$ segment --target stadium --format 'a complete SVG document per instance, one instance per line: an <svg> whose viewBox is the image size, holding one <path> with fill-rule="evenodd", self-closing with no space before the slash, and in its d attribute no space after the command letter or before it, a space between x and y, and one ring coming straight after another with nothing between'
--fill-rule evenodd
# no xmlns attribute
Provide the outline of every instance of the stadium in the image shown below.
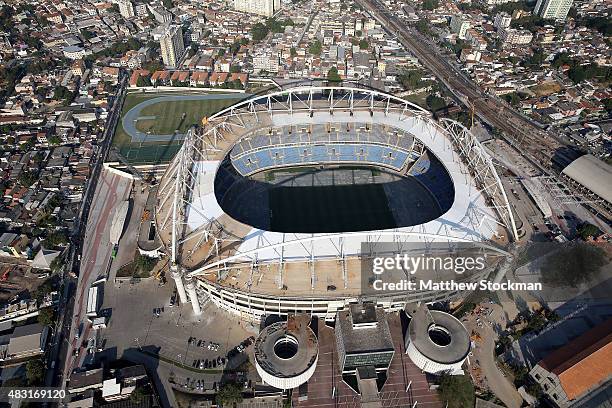
<svg viewBox="0 0 612 408"><path fill-rule="evenodd" d="M336 312L364 299L361 262L376 250L378 243L392 243L395 252L416 243L426 246L431 243L476 243L491 253L504 254L506 245L517 237L513 216L496 169L477 139L461 124L448 120L434 121L429 112L402 99L380 91L358 87L306 86L282 90L245 99L203 120L202 128L192 128L160 181L155 212L156 229L171 259L171 270L182 302L191 301L195 314L200 313L200 302L206 299L246 320L256 321L269 314L303 313L333 320ZM458 293L452 291L422 291L376 297L375 302L390 311L399 310L408 302L450 300ZM478 282L490 269L462 279Z"/></svg>

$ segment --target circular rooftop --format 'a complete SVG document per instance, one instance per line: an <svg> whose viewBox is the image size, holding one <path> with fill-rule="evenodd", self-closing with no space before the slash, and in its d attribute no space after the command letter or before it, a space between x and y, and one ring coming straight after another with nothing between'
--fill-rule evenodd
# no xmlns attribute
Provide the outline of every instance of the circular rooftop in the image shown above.
<svg viewBox="0 0 612 408"><path fill-rule="evenodd" d="M466 328L460 321L450 314L439 311L432 310L427 312L428 318L423 319L420 315L413 316L409 324L408 332L409 340L424 357L436 363L449 365L461 362L466 358L470 350L470 339Z"/></svg>
<svg viewBox="0 0 612 408"><path fill-rule="evenodd" d="M289 389L297 387L308 380L314 372L318 358L318 341L314 333L309 326L310 319L306 317L302 318L290 316L286 322L275 323L262 330L255 342L254 353L257 371L266 383L280 389Z"/></svg>

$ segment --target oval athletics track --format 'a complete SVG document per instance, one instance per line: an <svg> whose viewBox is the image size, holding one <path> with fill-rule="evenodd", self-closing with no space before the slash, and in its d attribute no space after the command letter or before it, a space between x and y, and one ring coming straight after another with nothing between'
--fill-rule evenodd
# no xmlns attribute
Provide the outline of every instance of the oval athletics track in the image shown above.
<svg viewBox="0 0 612 408"><path fill-rule="evenodd" d="M148 116L141 116L141 111L147 107L159 103L168 102L198 100L208 100L235 99L236 102L251 95L244 93L214 94L192 95L166 95L146 100L131 108L122 118L122 126L124 130L131 138L132 143L147 142L159 142L171 140L182 140L184 137L184 133L168 134L149 134L138 131L135 124L138 119L154 119L154 117Z"/></svg>

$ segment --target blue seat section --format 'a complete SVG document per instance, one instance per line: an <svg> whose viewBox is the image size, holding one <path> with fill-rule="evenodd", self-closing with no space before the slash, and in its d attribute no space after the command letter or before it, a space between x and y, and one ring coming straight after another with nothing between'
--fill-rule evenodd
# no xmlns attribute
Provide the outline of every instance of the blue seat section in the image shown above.
<svg viewBox="0 0 612 408"><path fill-rule="evenodd" d="M413 176L429 190L437 200L443 213L450 209L454 200L454 187L452 181L443 165L435 156L431 156L426 152L414 163L408 172L408 174Z"/></svg>
<svg viewBox="0 0 612 408"><path fill-rule="evenodd" d="M336 162L341 163L347 163L360 162L386 166L399 171L409 159L414 161L414 157L407 152L391 146L361 143L330 143L323 145L309 145L273 146L250 152L233 159L232 162L237 171L243 175L247 175L265 169L274 167Z"/></svg>

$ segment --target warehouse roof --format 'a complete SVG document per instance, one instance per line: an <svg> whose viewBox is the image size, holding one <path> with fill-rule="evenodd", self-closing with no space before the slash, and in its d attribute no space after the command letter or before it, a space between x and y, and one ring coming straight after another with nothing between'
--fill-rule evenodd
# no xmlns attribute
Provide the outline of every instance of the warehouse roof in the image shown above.
<svg viewBox="0 0 612 408"><path fill-rule="evenodd" d="M612 203L612 167L604 162L589 154L587 154L576 159L561 171L572 179L590 190L609 203Z"/></svg>

